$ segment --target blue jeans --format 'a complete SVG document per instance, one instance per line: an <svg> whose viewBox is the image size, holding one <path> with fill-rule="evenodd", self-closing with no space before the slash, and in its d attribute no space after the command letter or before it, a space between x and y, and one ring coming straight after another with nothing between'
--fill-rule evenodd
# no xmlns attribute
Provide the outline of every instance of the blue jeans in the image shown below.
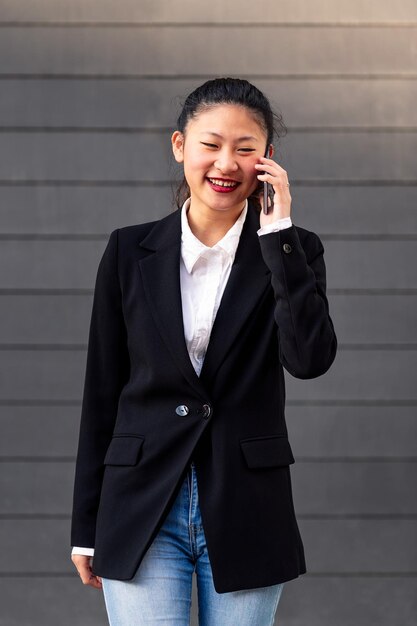
<svg viewBox="0 0 417 626"><path fill-rule="evenodd" d="M172 507L158 533L145 555L133 579L124 581L102 578L102 588L110 626L137 626L148 625L169 626L189 626L192 590L192 575L196 571L199 619L199 626L272 626L284 583L269 586L218 594L214 587L199 505L195 464L191 462L188 472Z"/></svg>

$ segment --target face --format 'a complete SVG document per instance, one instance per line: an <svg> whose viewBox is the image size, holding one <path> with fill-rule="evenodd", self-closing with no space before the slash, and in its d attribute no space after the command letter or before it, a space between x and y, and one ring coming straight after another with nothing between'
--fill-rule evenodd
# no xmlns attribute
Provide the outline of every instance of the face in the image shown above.
<svg viewBox="0 0 417 626"><path fill-rule="evenodd" d="M260 162L260 157L265 155L267 137L265 132L248 109L236 105L222 104L201 112L187 124L185 136L178 130L172 136L172 146L176 161L183 164L185 177L190 188L192 211L214 212L226 212L232 215L237 214L243 209L245 201L255 190L258 184L257 171L254 166ZM273 146L269 155L273 154Z"/></svg>

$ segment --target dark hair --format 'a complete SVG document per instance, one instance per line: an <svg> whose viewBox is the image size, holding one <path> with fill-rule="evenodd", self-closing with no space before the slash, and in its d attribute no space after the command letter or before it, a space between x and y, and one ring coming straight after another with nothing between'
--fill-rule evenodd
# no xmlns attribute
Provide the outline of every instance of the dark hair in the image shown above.
<svg viewBox="0 0 417 626"><path fill-rule="evenodd" d="M266 133L267 137L266 147L273 143L274 135L278 138L286 134L287 130L283 122L282 116L273 111L269 101L259 89L245 79L233 78L216 78L206 82L198 87L186 98L181 112L177 120L177 129L185 134L188 122L204 110L210 109L220 104L233 104L242 106L250 110L256 120ZM183 177L175 192L175 201L178 208L182 206L190 192L186 179Z"/></svg>

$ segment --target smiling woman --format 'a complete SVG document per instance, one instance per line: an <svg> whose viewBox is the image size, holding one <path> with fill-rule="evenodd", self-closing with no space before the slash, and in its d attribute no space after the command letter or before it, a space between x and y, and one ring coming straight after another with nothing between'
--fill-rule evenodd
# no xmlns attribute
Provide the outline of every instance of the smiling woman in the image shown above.
<svg viewBox="0 0 417 626"><path fill-rule="evenodd" d="M174 158L184 167L184 181L178 193L178 209L159 220L116 229L111 234L98 269L92 313L75 480L71 535L73 559L84 583L102 589L110 624L189 624L193 572L197 577L200 623L208 626L271 626L285 582L306 573L304 549L294 510L290 468L295 461L286 429L284 368L300 380L324 375L336 356L337 341L328 307L323 246L317 234L292 224L287 172L273 159L274 115L265 96L246 80L219 77L200 86L186 100L171 141ZM268 214L261 211L263 182L271 184L275 195Z"/></svg>
<svg viewBox="0 0 417 626"><path fill-rule="evenodd" d="M273 145L274 137L278 139L286 134L287 130L281 115L273 112L265 95L247 81L229 78L208 81L199 87L187 97L177 123L177 130L172 137L175 159L182 163L185 155L180 153L186 138L189 143L189 132L196 121L200 122L197 129L194 125L193 134L195 141L217 153L229 145L232 154L252 156L251 164L259 162L259 157L265 155L269 146L269 156L273 155L274 150ZM227 177L221 167L225 160L221 154L216 158L220 165L212 179L214 191L221 193L229 180L240 185L241 180L232 172ZM181 207L191 192L186 168L184 166L184 177L177 190L176 197L177 206ZM255 204L259 204L259 194L253 192L262 190L258 180L252 177L252 191L250 195ZM246 172L256 176L256 172L247 167ZM200 119L204 111L205 120ZM207 116L211 112L213 116Z"/></svg>
<svg viewBox="0 0 417 626"><path fill-rule="evenodd" d="M264 153L267 139L266 133L246 108L230 104L223 104L201 112L189 121L184 132L176 130L172 137L173 149L176 160L184 164L184 174L187 181L191 198L190 218L196 220L197 213L207 220L215 219L224 224L225 233L234 222L242 210L246 199L255 191L258 183L255 165ZM242 135L249 130L251 139L242 140Z"/></svg>
<svg viewBox="0 0 417 626"><path fill-rule="evenodd" d="M201 86L187 98L182 112L177 121L177 129L171 138L175 159L184 165L184 178L177 193L177 203L180 208L187 197L192 198L187 212L192 232L207 245L211 246L224 236L240 214L247 198L251 198L255 205L261 208L263 200L260 196L263 186L263 181L271 183L276 194L273 210L265 217L266 211L261 218L260 225L265 226L290 215L290 199L289 186L285 171L271 159L266 159L265 154L274 155L273 137L285 133L286 129L280 116L274 113L262 92L248 82L237 79L216 79ZM217 236L213 237L213 222L216 223Z"/></svg>

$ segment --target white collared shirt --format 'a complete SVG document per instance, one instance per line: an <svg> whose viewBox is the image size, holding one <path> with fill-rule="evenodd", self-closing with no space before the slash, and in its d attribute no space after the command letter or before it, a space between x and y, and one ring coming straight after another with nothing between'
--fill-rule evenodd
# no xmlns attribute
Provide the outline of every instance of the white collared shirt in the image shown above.
<svg viewBox="0 0 417 626"><path fill-rule="evenodd" d="M244 208L233 225L222 238L214 246L209 247L202 243L192 232L188 222L187 213L192 199L188 198L183 205L181 211L181 224L182 228L180 274L185 338L190 359L197 374L200 375L213 324L231 269L248 209L248 201L246 200ZM290 217L280 219L261 228L256 232L260 236L292 225Z"/></svg>
<svg viewBox="0 0 417 626"><path fill-rule="evenodd" d="M181 244L180 277L185 340L191 361L197 374L200 375L212 328L231 269L248 209L248 200L234 224L221 239L212 247L206 246L192 232L188 222L187 213L191 201L189 197L184 203L181 210ZM293 226L290 216L276 220L256 231L259 236ZM71 554L94 555L94 548L82 547L73 547Z"/></svg>

